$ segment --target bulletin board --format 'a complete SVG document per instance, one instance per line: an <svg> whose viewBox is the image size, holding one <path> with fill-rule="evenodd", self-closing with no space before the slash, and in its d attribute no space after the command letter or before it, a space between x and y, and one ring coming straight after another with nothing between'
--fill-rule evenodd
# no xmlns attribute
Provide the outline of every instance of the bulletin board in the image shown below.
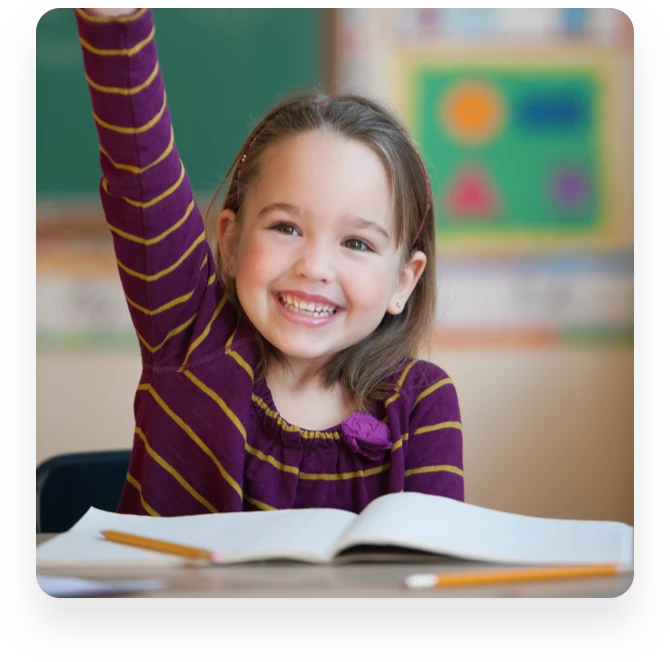
<svg viewBox="0 0 670 662"><path fill-rule="evenodd" d="M405 109L404 118L425 159L433 188L439 253L468 252L472 254L567 249L624 250L631 247L626 236L623 199L617 204L617 178L625 177L621 154L611 147L617 143L606 106L613 96L612 69L598 57L575 64L530 58L516 59L504 53L489 55L486 59L450 57L431 59L409 53L402 60L397 88L401 91L396 105Z"/></svg>

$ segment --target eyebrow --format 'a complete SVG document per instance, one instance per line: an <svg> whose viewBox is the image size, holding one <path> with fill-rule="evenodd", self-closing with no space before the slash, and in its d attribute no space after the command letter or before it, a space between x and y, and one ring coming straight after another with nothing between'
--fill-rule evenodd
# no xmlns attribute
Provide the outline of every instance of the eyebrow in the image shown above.
<svg viewBox="0 0 670 662"><path fill-rule="evenodd" d="M268 204L258 213L260 217L275 211L283 211L298 216L302 215L301 209L291 204L280 202ZM349 222L358 228L371 229L387 240L391 239L390 235L387 230L377 223L363 218L356 218Z"/></svg>
<svg viewBox="0 0 670 662"><path fill-rule="evenodd" d="M360 228L370 229L375 231L382 236L385 240L390 240L390 236L386 229L374 222L366 219L358 218L354 220L353 224Z"/></svg>
<svg viewBox="0 0 670 662"><path fill-rule="evenodd" d="M278 203L273 203L266 206L259 212L259 216L265 215L275 211L283 211L291 214L301 216L301 211L299 208L289 204L281 202L276 202Z"/></svg>

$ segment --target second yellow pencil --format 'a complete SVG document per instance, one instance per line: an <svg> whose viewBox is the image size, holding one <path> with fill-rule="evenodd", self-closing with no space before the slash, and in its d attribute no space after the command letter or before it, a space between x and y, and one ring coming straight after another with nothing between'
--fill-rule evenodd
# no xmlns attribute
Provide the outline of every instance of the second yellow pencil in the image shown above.
<svg viewBox="0 0 670 662"><path fill-rule="evenodd" d="M543 581L548 580L611 576L619 573L619 567L613 563L604 565L568 566L522 568L470 571L465 572L413 575L407 578L405 582L409 588L427 588L500 583L524 581Z"/></svg>

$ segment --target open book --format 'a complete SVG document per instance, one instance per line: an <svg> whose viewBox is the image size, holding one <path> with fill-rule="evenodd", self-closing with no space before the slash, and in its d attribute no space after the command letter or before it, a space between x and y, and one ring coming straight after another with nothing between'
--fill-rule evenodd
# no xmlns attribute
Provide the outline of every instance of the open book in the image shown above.
<svg viewBox="0 0 670 662"><path fill-rule="evenodd" d="M226 564L257 561L288 560L322 564L365 558L372 560L382 552L426 553L463 560L511 564L590 564L613 563L628 567L633 563L633 528L625 523L537 518L501 512L437 496L407 492L385 495L375 500L360 514L334 509L310 509L211 514L166 518L117 514L91 508L69 531L40 545L37 550L37 570L75 565L124 565L174 566L189 563L180 557L106 541L99 532L108 529L216 551Z"/></svg>

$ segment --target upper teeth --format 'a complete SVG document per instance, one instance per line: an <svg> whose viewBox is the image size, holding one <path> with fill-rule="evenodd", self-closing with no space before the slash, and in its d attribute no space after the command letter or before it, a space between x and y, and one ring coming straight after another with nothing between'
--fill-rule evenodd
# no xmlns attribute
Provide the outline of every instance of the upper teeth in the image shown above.
<svg viewBox="0 0 670 662"><path fill-rule="evenodd" d="M318 312L331 313L335 312L336 307L327 304L310 302L299 299L291 295L283 294L280 297L283 303L287 304L307 312Z"/></svg>

